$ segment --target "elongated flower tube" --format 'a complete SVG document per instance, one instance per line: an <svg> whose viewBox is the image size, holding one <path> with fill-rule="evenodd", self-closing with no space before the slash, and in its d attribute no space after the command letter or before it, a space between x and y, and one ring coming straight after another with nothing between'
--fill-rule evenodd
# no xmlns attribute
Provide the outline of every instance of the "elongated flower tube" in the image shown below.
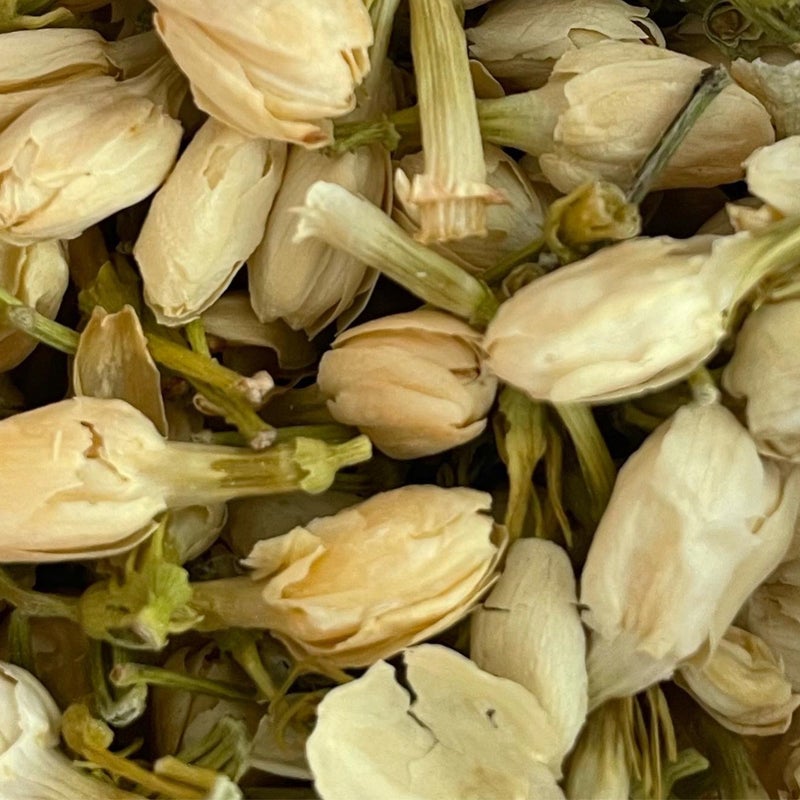
<svg viewBox="0 0 800 800"><path fill-rule="evenodd" d="M11 664L0 662L0 696L3 712L0 722L0 793L5 800L72 800L79 797L88 800L143 800L142 796L124 791L109 782L101 782L78 771L64 753L58 749L61 715L53 699L37 679L25 670Z"/></svg>
<svg viewBox="0 0 800 800"><path fill-rule="evenodd" d="M613 245L530 283L504 303L488 327L484 343L490 368L498 377L533 397L554 402L604 402L639 395L683 379L712 355L728 332L728 320L733 309L764 277L793 265L800 256L800 232L794 219L782 221L754 234L745 233L727 237L697 236L682 241L666 237L642 238Z"/></svg>
<svg viewBox="0 0 800 800"><path fill-rule="evenodd" d="M332 126L329 118L345 115L356 106L355 90L370 69L367 50L373 38L369 15L362 0L299 0L289 3L278 0L234 0L223 7L200 0L157 0L154 25L177 63L191 81L194 99L199 108L246 135L287 141L317 148L331 142Z"/></svg>
<svg viewBox="0 0 800 800"><path fill-rule="evenodd" d="M790 544L800 502L800 472L783 475L777 464L761 459L750 436L729 411L715 402L703 405L696 402L682 407L655 431L621 468L609 504L593 538L581 579L581 603L585 606L584 621L592 631L588 659L591 708L609 698L627 696L671 675L675 668L706 645L712 653L747 597L779 563Z"/></svg>
<svg viewBox="0 0 800 800"><path fill-rule="evenodd" d="M566 53L559 59L547 84L540 89L498 99L478 101L478 110L483 137L499 145L516 147L538 157L542 173L559 190L566 193L586 182L603 179L629 190L637 170L691 94L707 64L695 58L645 44L605 41ZM728 85L702 114L657 179L651 189L714 186L739 180L743 175L741 163L753 150L775 140L769 114L756 98L735 84ZM734 129L730 124L731 118L740 121Z"/></svg>
<svg viewBox="0 0 800 800"><path fill-rule="evenodd" d="M412 178L409 200L419 207L421 228L418 237L422 242L455 240L486 233L486 205L503 202L504 196L488 184L472 83L466 49L465 34L452 0L411 0L411 43L419 102L425 170Z"/></svg>
<svg viewBox="0 0 800 800"><path fill-rule="evenodd" d="M511 798L554 800L565 797L545 763L553 746L540 726L540 714L532 694L516 683L484 672L457 652L438 645L422 645L403 652L403 678L392 666L381 660L357 680L329 691L318 707L318 722L308 741L307 752L317 791L324 800L374 800L379 797L430 800L434 798L480 798L484 800L507 800Z"/></svg>
<svg viewBox="0 0 800 800"><path fill-rule="evenodd" d="M491 496L471 489L413 485L379 494L331 516L319 518L284 535L258 541L244 563L253 570L251 577L232 578L193 584L192 606L205 616L203 625L210 629L237 627L268 629L285 644L296 658L338 667L367 666L442 631L466 615L494 580L496 567L505 546L505 532L488 517Z"/></svg>
<svg viewBox="0 0 800 800"><path fill-rule="evenodd" d="M335 184L318 181L312 185L306 196L304 205L296 209L300 217L294 241L315 237L349 253L377 269L426 301L471 321L484 324L493 316L497 303L488 287L448 260L416 242L385 214L373 205Z"/></svg>
<svg viewBox="0 0 800 800"><path fill-rule="evenodd" d="M800 300L788 299L781 302L763 305L749 315L738 335L733 356L723 372L723 386L732 396L745 400L747 426L762 451L766 454L796 462L800 461L800 357L794 344L800 328Z"/></svg>
<svg viewBox="0 0 800 800"><path fill-rule="evenodd" d="M268 214L282 179L286 157L286 146L281 143L247 137L212 119L204 124L184 151L164 185L155 196L134 247L134 255L141 271L146 302L163 325L177 326L197 318L222 294L261 239Z"/></svg>
<svg viewBox="0 0 800 800"><path fill-rule="evenodd" d="M675 679L719 722L728 729L743 735L769 736L786 732L790 725L793 713L800 703L800 695L794 694L779 657L774 654L766 643L756 635L733 626L727 631L710 659L702 653L682 666Z"/></svg>
<svg viewBox="0 0 800 800"><path fill-rule="evenodd" d="M353 328L338 337L320 363L318 382L333 417L341 423L358 427L383 452L395 458L416 458L438 453L469 441L485 429L487 415L494 399L497 383L482 364L479 334L460 320L432 309L419 309L412 312L384 317Z"/></svg>
<svg viewBox="0 0 800 800"><path fill-rule="evenodd" d="M496 0L476 26L467 30L467 37L471 44L469 52L506 86L518 91L537 88L545 83L556 60L566 52L606 39L617 41L650 42L664 47L664 37L656 24L648 18L648 10L619 0L594 0L590 8L578 0L540 0L534 7L524 0Z"/></svg>
<svg viewBox="0 0 800 800"><path fill-rule="evenodd" d="M110 85L96 81L76 82L57 94L41 100L0 133L0 238L21 245L43 240L76 238L87 228L115 212L141 200L155 190L165 178L175 160L182 133L181 125L163 109L165 98L154 101L143 93L144 80Z"/></svg>
<svg viewBox="0 0 800 800"><path fill-rule="evenodd" d="M47 317L55 318L68 285L69 271L63 246L58 241L48 241L20 247L0 242L0 286L8 292ZM35 339L19 331L15 327L5 325L0 314L0 373L18 366L38 345Z"/></svg>
<svg viewBox="0 0 800 800"><path fill-rule="evenodd" d="M63 401L20 414L0 422L0 448L4 452L0 496L0 561L43 561L102 556L129 549L149 534L153 518L167 509L227 500L237 497L303 489L310 492L324 491L340 467L368 459L371 449L365 436L341 445L329 445L317 440L299 438L254 455L237 449L166 441L146 417L124 401L84 397ZM21 503L19 489L24 486L31 494Z"/></svg>
<svg viewBox="0 0 800 800"><path fill-rule="evenodd" d="M501 577L481 607L473 614L470 641L470 656L481 669L516 682L528 689L545 711L556 752L551 767L560 776L561 761L570 750L587 717L588 693L585 657L586 645L577 605L574 574L566 552L553 543L538 539L522 539L511 545Z"/></svg>

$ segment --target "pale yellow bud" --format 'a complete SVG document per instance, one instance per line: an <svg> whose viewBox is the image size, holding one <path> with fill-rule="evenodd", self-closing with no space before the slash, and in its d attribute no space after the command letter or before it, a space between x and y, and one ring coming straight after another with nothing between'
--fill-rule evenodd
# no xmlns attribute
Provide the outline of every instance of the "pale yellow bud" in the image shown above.
<svg viewBox="0 0 800 800"><path fill-rule="evenodd" d="M201 109L246 135L288 141L316 148L332 141L332 124L329 118L343 116L356 106L355 90L369 70L368 49L374 39L369 15L362 0L298 0L288 3L277 0L233 0L222 5L199 0L156 0L155 27L177 63L190 80L195 101Z"/></svg>
<svg viewBox="0 0 800 800"><path fill-rule="evenodd" d="M490 268L505 256L519 250L541 236L547 202L538 193L536 189L514 160L498 147L485 144L486 184L506 197L506 203L486 206L486 236L473 236L444 243L431 243L429 247L474 273ZM392 212L394 219L409 233L416 234L420 226L420 210L410 199L410 179L424 171L424 157L422 152L401 158L395 177L395 194Z"/></svg>
<svg viewBox="0 0 800 800"><path fill-rule="evenodd" d="M71 800L78 797L87 800L143 800L142 796L124 791L109 782L96 780L78 771L69 758L58 749L61 724L61 715L57 706L42 684L26 670L11 664L0 662L0 702L4 711L0 720L0 761L2 768L0 791L7 800Z"/></svg>
<svg viewBox="0 0 800 800"><path fill-rule="evenodd" d="M100 306L95 306L88 322L81 333L72 368L73 388L76 395L125 400L148 417L163 435L167 435L167 419L161 389L161 375L147 348L147 341L136 313L130 305L110 315Z"/></svg>
<svg viewBox="0 0 800 800"><path fill-rule="evenodd" d="M207 626L264 628L284 642L294 657L340 667L366 666L393 655L409 645L428 639L463 618L493 582L497 564L505 545L505 532L489 517L490 495L470 489L414 485L382 493L328 517L321 517L282 536L258 541L244 563L254 570L252 577L217 580L194 585L193 605L204 613Z"/></svg>
<svg viewBox="0 0 800 800"><path fill-rule="evenodd" d="M162 324L177 326L195 319L221 295L261 239L268 214L281 182L286 156L286 144L246 137L211 118L201 128L181 156L163 187L155 195L133 251L142 275L145 300Z"/></svg>
<svg viewBox="0 0 800 800"><path fill-rule="evenodd" d="M783 662L786 674L795 692L800 692L800 560L795 552L795 557L785 562L771 575L769 580L756 589L746 606L742 618L742 623L746 629L759 636Z"/></svg>
<svg viewBox="0 0 800 800"><path fill-rule="evenodd" d="M664 47L664 37L656 24L648 18L648 9L630 5L622 0L597 0L589 9L582 0L539 0L534 6L527 0L499 0L492 4L477 26L467 30L467 38L471 43L470 52L507 86L517 90L538 88L545 83L556 60L566 52L606 39L618 41L651 42Z"/></svg>
<svg viewBox="0 0 800 800"><path fill-rule="evenodd" d="M762 639L739 628L730 627L711 657L702 652L682 666L676 679L717 721L728 729L743 735L769 736L785 732L789 727L794 710L800 705L800 695L792 693L791 684L785 675L783 665Z"/></svg>
<svg viewBox="0 0 800 800"><path fill-rule="evenodd" d="M63 247L58 241L48 241L20 247L0 242L0 286L25 304L52 319L56 316L68 285L69 271ZM0 325L0 373L13 368L23 361L36 347L38 341L10 326Z"/></svg>
<svg viewBox="0 0 800 800"><path fill-rule="evenodd" d="M751 61L736 59L731 66L731 74L740 85L760 100L771 115L779 139L800 133L800 113L797 102L798 91L800 91L800 60L793 57L788 63L773 63L761 57Z"/></svg>
<svg viewBox="0 0 800 800"><path fill-rule="evenodd" d="M78 80L114 75L119 71L109 56L110 46L96 31L80 28L47 28L38 30L15 31L3 34L3 46L0 53L0 131L43 97L60 93L66 85ZM114 81L110 78L101 85L112 86Z"/></svg>
<svg viewBox="0 0 800 800"><path fill-rule="evenodd" d="M796 344L800 329L800 299L788 299L781 302L763 305L749 315L738 335L733 356L723 373L723 385L728 392L747 401L746 412L747 425L760 448L767 454L794 461L800 461L800 356Z"/></svg>
<svg viewBox="0 0 800 800"><path fill-rule="evenodd" d="M487 329L484 343L490 369L503 380L527 393L531 398L560 402L601 402L639 395L683 379L712 355L726 334L730 310L770 271L793 263L791 239L798 239L797 229L787 221L757 234L716 237L703 235L681 240L664 237L637 239L616 244L531 282L503 304Z"/></svg>
<svg viewBox="0 0 800 800"><path fill-rule="evenodd" d="M328 488L337 468L369 458L369 446L362 436L342 445L329 445L317 440L298 438L256 454L236 448L165 441L148 418L122 400L78 397L19 414L0 422L0 449L4 454L0 467L0 562L57 560L108 555L129 549L151 533L153 518L167 509L219 502L237 497L301 489L312 492Z"/></svg>
<svg viewBox="0 0 800 800"><path fill-rule="evenodd" d="M778 564L789 546L800 502L800 474L783 477L777 465L761 459L751 438L730 412L716 403L705 405L694 403L683 407L657 429L621 468L610 501L593 538L581 580L581 602L586 608L583 621L593 630L588 659L591 707L608 698L627 696L671 675L674 669L708 643L712 651L748 596Z"/></svg>
<svg viewBox="0 0 800 800"><path fill-rule="evenodd" d="M133 91L127 84L99 85L92 80L85 85L78 81L57 94L42 100L19 117L0 134L0 238L19 244L58 238L75 238L93 224L149 195L165 178L175 160L182 133L181 126L152 100Z"/></svg>
<svg viewBox="0 0 800 800"><path fill-rule="evenodd" d="M348 321L360 311L373 288L377 275L367 264L319 239L295 240L299 218L294 209L303 204L309 188L318 180L329 181L350 190L379 207L387 208L391 194L388 154L383 146L375 145L337 156L330 156L296 147L290 150L284 176L260 244L248 262L249 286L253 308L261 321L285 320L293 329L304 329L312 337L334 320Z"/></svg>
<svg viewBox="0 0 800 800"><path fill-rule="evenodd" d="M497 383L482 364L479 334L463 322L444 313L428 309L419 310L378 319L356 327L339 336L320 364L318 382L333 417L341 423L358 427L386 454L396 458L414 458L441 452L471 440L485 429L487 414L495 396Z"/></svg>
<svg viewBox="0 0 800 800"><path fill-rule="evenodd" d="M491 593L473 616L470 641L470 656L479 667L495 675L511 679L528 689L539 702L547 717L555 751L550 767L558 776L563 758L569 751L586 718L588 696L585 657L585 637L577 606L574 575L567 553L552 542L536 539L522 539L512 544L501 576Z"/></svg>
<svg viewBox="0 0 800 800"><path fill-rule="evenodd" d="M425 645L405 650L402 683L394 668L381 660L359 679L330 691L319 705L317 725L309 738L307 752L317 791L324 800L374 800L378 798L413 800L438 800L442 797L463 800L508 800L512 798L563 800L563 794L543 761L550 747L539 725L540 717L534 698L524 688L508 680L490 675L456 652L437 645Z"/></svg>
<svg viewBox="0 0 800 800"><path fill-rule="evenodd" d="M747 183L750 192L763 200L782 214L788 216L800 214L800 135L795 135L781 140L769 146L757 149L745 162Z"/></svg>

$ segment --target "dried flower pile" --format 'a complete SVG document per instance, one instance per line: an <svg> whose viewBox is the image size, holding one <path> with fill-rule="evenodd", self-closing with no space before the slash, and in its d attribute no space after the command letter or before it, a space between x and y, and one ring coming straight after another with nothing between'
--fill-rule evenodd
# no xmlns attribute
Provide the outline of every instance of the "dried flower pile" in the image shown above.
<svg viewBox="0 0 800 800"><path fill-rule="evenodd" d="M800 798L800 69L800 10L787 0L210 0L7 0L0 12L0 797L15 800L196 798L200 800L624 800Z"/></svg>

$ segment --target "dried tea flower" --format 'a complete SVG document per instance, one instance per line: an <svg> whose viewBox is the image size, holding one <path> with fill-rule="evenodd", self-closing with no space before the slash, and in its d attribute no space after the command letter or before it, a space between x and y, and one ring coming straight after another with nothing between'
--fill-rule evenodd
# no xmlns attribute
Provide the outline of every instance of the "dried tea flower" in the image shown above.
<svg viewBox="0 0 800 800"><path fill-rule="evenodd" d="M68 285L69 269L65 256L64 247L57 241L41 242L19 247L0 241L0 286L10 294L49 318L55 318ZM0 372L4 372L17 366L34 350L38 342L15 327L4 323L0 317Z"/></svg>
<svg viewBox="0 0 800 800"><path fill-rule="evenodd" d="M690 96L707 64L697 59L661 48L637 43L605 41L566 53L559 59L547 84L543 88L503 98L479 101L478 108L483 136L496 144L512 146L537 156L544 176L559 190L566 193L586 182L605 179L627 190L633 184L635 173ZM774 133L769 114L755 97L733 83L716 96L707 110L701 115L651 188L709 187L738 180L743 176L742 161L756 148L774 142ZM739 121L731 127L730 119Z"/></svg>
<svg viewBox="0 0 800 800"><path fill-rule="evenodd" d="M217 502L237 497L301 489L312 492L326 489L338 468L367 459L371 451L364 436L336 446L312 439L298 438L256 454L236 448L165 441L145 415L121 400L78 397L22 413L0 422L0 448L5 452L0 509L0 561L44 561L105 555L130 549L152 531L152 518L168 509ZM31 495L20 503L19 487L25 487Z"/></svg>
<svg viewBox="0 0 800 800"><path fill-rule="evenodd" d="M785 732L789 727L794 710L800 705L800 694L794 694L781 662L761 638L740 628L730 627L711 656L702 652L682 666L675 679L721 724L730 730L745 735L770 736Z"/></svg>
<svg viewBox="0 0 800 800"><path fill-rule="evenodd" d="M606 247L590 256L531 282L503 304L488 327L484 343L490 369L501 379L527 393L530 397L558 402L602 402L635 396L673 383L685 377L712 355L726 334L731 309L765 276L795 263L792 253L800 243L795 224L786 220L757 233L723 237L697 236L683 240L662 237L637 239Z"/></svg>
<svg viewBox="0 0 800 800"><path fill-rule="evenodd" d="M311 337L349 310L359 297L370 293L377 275L366 263L318 239L294 240L299 221L294 210L303 202L310 186L318 180L330 181L351 191L378 207L386 207L390 192L388 155L381 145L373 145L335 157L298 147L290 149L284 176L263 234L263 240L248 263L249 285L252 304L258 318L267 322L283 319L294 329L304 329Z"/></svg>
<svg viewBox="0 0 800 800"><path fill-rule="evenodd" d="M568 51L607 39L618 41L649 42L664 47L664 37L656 24L648 18L648 10L619 0L593 0L590 6L580 0L539 0L534 8L525 0L499 0L492 4L477 26L467 30L471 54L478 59L507 86L517 91L538 88L546 82L557 59Z"/></svg>
<svg viewBox="0 0 800 800"><path fill-rule="evenodd" d="M788 299L777 303L762 305L747 317L737 337L733 356L723 372L723 386L732 396L746 400L746 412L747 426L762 451L769 455L794 461L800 460L800 357L797 351L795 334L800 328L800 299Z"/></svg>
<svg viewBox="0 0 800 800"><path fill-rule="evenodd" d="M182 133L181 126L165 112L161 104L140 93L134 81L110 85L93 81L73 83L62 91L38 102L0 133L0 238L22 245L41 240L75 238L91 225L147 196L159 186L174 163Z"/></svg>
<svg viewBox="0 0 800 800"><path fill-rule="evenodd" d="M414 485L380 493L332 516L319 518L286 534L257 542L244 563L253 570L252 576L194 583L192 605L205 616L205 628L243 627L268 629L285 644L296 658L339 667L366 666L432 636L464 617L493 582L496 566L505 546L505 534L488 515L491 496L471 489Z"/></svg>
<svg viewBox="0 0 800 800"><path fill-rule="evenodd" d="M127 305L120 311L109 315L101 306L95 306L90 318L82 332L72 365L73 388L76 395L125 400L148 417L162 435L167 435L167 420L161 389L161 375L147 348L147 342L137 315L132 307Z"/></svg>
<svg viewBox="0 0 800 800"><path fill-rule="evenodd" d="M729 411L716 403L694 403L682 407L653 433L621 468L609 503L593 539L581 578L581 602L586 608L583 619L592 630L588 659L590 706L595 707L605 699L629 695L670 676L676 667L707 643L712 653L747 597L778 564L789 546L800 503L800 472L784 477L776 464L761 459L750 436Z"/></svg>
<svg viewBox="0 0 800 800"><path fill-rule="evenodd" d="M428 309L419 309L411 312L381 318L353 328L338 337L319 365L318 382L333 417L341 423L358 427L381 451L395 458L415 458L441 452L471 440L485 429L487 412L493 403L497 383L482 364L479 334L463 322L441 312Z"/></svg>
<svg viewBox="0 0 800 800"><path fill-rule="evenodd" d="M551 772L543 765L553 747L540 727L540 712L532 695L514 682L482 672L475 664L454 651L435 645L423 645L404 651L402 680L393 667L382 661L375 664L361 678L330 691L319 705L317 724L308 741L307 752L317 791L324 800L373 800L378 797L429 800L456 798L460 800L506 800L511 797L556 800L564 797Z"/></svg>
<svg viewBox="0 0 800 800"><path fill-rule="evenodd" d="M88 800L136 800L142 796L121 790L111 783L99 781L78 771L67 757L58 749L61 714L52 698L38 680L24 669L7 663L0 662L0 696L3 712L0 721L0 792L5 800L73 800L78 797Z"/></svg>
<svg viewBox="0 0 800 800"><path fill-rule="evenodd" d="M369 16L362 0L303 0L287 3L274 0L235 0L222 7L199 0L156 0L155 27L178 64L191 81L194 99L199 108L245 135L281 140L316 147L332 142L332 125L329 118L343 116L356 106L355 90L370 68L367 50L373 39Z"/></svg>
<svg viewBox="0 0 800 800"><path fill-rule="evenodd" d="M145 300L162 324L177 326L197 318L222 294L261 239L268 214L281 182L286 156L286 146L281 143L247 137L211 118L197 133L181 156L163 187L155 195L133 250L142 275Z"/></svg>
<svg viewBox="0 0 800 800"><path fill-rule="evenodd" d="M776 63L764 58L758 58L753 60L737 59L731 64L731 73L737 83L761 101L772 117L778 139L800 134L800 112L797 107L796 99L800 86L800 60L793 56L787 63Z"/></svg>
<svg viewBox="0 0 800 800"><path fill-rule="evenodd" d="M505 197L507 202L486 207L486 223L487 233L484 237L473 236L444 243L429 243L431 248L474 273L478 273L493 266L504 257L519 250L541 236L547 203L514 160L498 147L488 144L483 146L486 166L486 183ZM413 235L419 230L420 221L419 208L411 200L411 185L408 179L424 172L424 157L421 152L401 158L395 180L395 194L392 216L405 230Z"/></svg>
<svg viewBox="0 0 800 800"><path fill-rule="evenodd" d="M760 148L750 155L745 162L747 183L750 192L763 200L782 214L788 216L800 214L800 135L796 135L781 140L772 145Z"/></svg>
<svg viewBox="0 0 800 800"><path fill-rule="evenodd" d="M548 720L548 734L553 737L555 753L551 768L560 775L561 760L569 752L586 718L588 692L585 659L585 637L577 606L574 575L567 553L554 543L538 539L521 539L511 545L501 577L480 608L473 614L470 642L470 657L483 670L514 681L528 689L540 704Z"/></svg>

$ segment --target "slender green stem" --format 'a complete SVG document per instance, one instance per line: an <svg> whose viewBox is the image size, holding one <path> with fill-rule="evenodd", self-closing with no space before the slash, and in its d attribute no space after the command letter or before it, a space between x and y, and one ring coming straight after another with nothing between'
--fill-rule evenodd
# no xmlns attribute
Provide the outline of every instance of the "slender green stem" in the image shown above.
<svg viewBox="0 0 800 800"><path fill-rule="evenodd" d="M131 662L119 663L111 670L109 678L112 684L117 687L129 687L139 685L155 686L197 693L228 700L248 702L253 702L255 694L234 684L177 672L161 667L147 665Z"/></svg>
<svg viewBox="0 0 800 800"><path fill-rule="evenodd" d="M271 702L277 695L278 691L272 678L264 664L257 645L257 634L248 631L236 630L229 630L223 633L218 634L217 638L220 648L229 653L252 680L266 700Z"/></svg>
<svg viewBox="0 0 800 800"><path fill-rule="evenodd" d="M199 318L189 322L184 328L189 345L193 351L207 358L211 359L211 353L209 349L204 326L203 320Z"/></svg>
<svg viewBox="0 0 800 800"><path fill-rule="evenodd" d="M489 284L496 284L502 282L515 267L537 256L544 246L544 238L537 238L532 241L523 247L507 255L493 266L485 271L482 276L483 281Z"/></svg>
<svg viewBox="0 0 800 800"><path fill-rule="evenodd" d="M39 341L67 354L75 354L79 339L79 334L41 314L18 299L4 289L0 287L0 323L26 333Z"/></svg>
<svg viewBox="0 0 800 800"><path fill-rule="evenodd" d="M704 70L690 98L678 112L656 146L648 155L637 173L635 180L627 195L628 202L636 205L640 204L657 180L689 132L717 95L721 93L732 81L724 67L718 66Z"/></svg>
<svg viewBox="0 0 800 800"><path fill-rule="evenodd" d="M48 594L22 588L17 585L4 569L0 568L0 599L4 599L24 614L31 617L56 617L79 621L77 599Z"/></svg>
<svg viewBox="0 0 800 800"><path fill-rule="evenodd" d="M35 674L35 662L31 636L30 618L16 608L10 615L7 639L9 652L9 661Z"/></svg>

